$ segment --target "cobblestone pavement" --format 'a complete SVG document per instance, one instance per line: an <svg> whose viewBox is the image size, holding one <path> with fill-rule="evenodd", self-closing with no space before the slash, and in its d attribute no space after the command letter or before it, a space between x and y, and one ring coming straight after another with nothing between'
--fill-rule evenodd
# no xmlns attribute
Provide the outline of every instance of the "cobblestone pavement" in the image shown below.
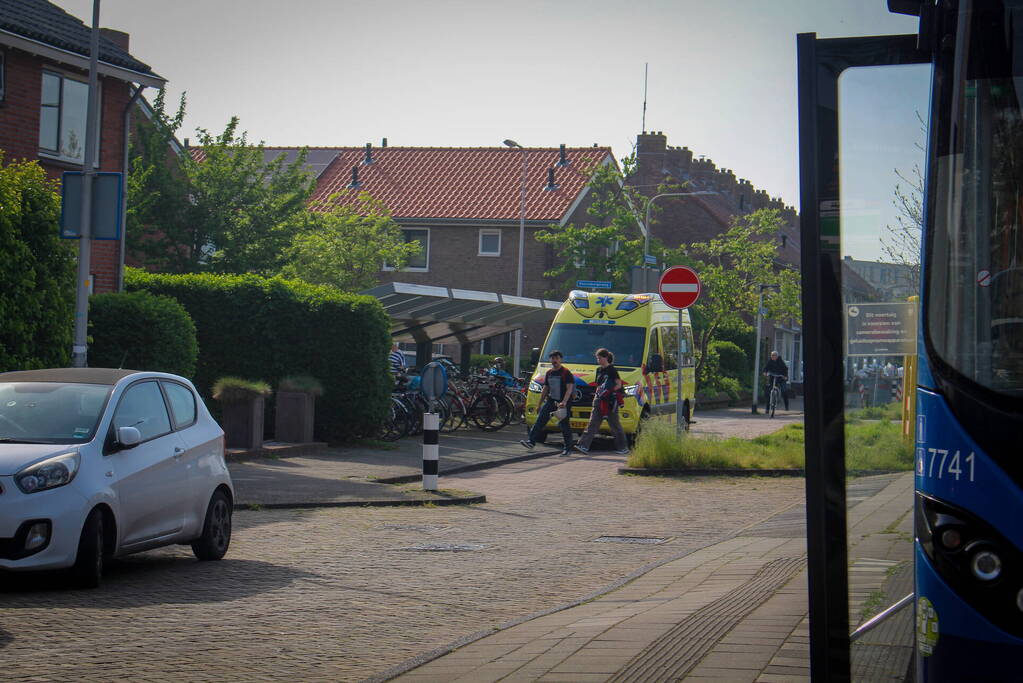
<svg viewBox="0 0 1023 683"><path fill-rule="evenodd" d="M128 558L113 569L101 588L92 592L60 589L52 576L0 576L0 678L7 680L360 680L464 636L580 599L643 567L710 543L803 501L803 479L702 478L691 481L616 475L625 458L598 452L588 457L540 459L442 479L442 486L486 493L489 503L479 506L439 508L361 508L243 511L235 514L235 537L227 559L218 563L196 563L186 548L163 549ZM662 537L670 540L660 544L594 542L600 535Z"/></svg>

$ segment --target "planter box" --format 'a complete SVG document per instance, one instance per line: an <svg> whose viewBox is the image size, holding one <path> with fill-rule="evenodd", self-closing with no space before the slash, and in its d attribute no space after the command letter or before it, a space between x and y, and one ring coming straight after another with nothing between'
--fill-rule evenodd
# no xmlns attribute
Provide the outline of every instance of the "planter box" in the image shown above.
<svg viewBox="0 0 1023 683"><path fill-rule="evenodd" d="M225 432L226 448L234 448L252 449L261 447L263 442L264 416L264 399L262 397L249 401L234 401L222 403L223 427Z"/></svg>
<svg viewBox="0 0 1023 683"><path fill-rule="evenodd" d="M313 441L314 413L315 399L313 395L303 392L296 392L278 391L276 400L275 433L275 441L290 443L308 443Z"/></svg>

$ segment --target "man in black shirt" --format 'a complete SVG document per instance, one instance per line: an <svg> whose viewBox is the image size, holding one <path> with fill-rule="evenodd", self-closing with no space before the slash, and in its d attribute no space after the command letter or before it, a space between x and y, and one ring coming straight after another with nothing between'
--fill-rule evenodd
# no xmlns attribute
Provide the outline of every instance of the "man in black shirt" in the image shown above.
<svg viewBox="0 0 1023 683"><path fill-rule="evenodd" d="M785 410L789 410L789 405L787 393L787 385L788 371L786 363L781 359L777 351L772 351L770 359L765 366L764 374L768 377L768 381L765 385L765 395L769 396L771 385L770 386L771 375L775 375L780 376L777 380L784 402Z"/></svg>
<svg viewBox="0 0 1023 683"><path fill-rule="evenodd" d="M564 440L564 448L560 455L567 456L572 452L573 438L569 420L571 412L571 403L575 389L574 375L562 365L563 356L559 350L553 350L548 357L553 367L546 373L540 397L540 407L537 419L527 438L520 441L523 446L532 449L537 441L542 439L548 422L552 413L559 410L563 411L559 424Z"/></svg>

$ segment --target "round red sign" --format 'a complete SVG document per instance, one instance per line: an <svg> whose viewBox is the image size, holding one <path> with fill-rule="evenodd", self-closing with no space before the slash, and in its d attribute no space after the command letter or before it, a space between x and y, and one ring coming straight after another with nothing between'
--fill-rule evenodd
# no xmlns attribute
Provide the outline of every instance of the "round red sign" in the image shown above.
<svg viewBox="0 0 1023 683"><path fill-rule="evenodd" d="M663 300L668 306L678 309L686 308L692 305L699 297L701 290L701 284L697 273L691 268L684 266L673 266L663 273L659 282L659 292Z"/></svg>

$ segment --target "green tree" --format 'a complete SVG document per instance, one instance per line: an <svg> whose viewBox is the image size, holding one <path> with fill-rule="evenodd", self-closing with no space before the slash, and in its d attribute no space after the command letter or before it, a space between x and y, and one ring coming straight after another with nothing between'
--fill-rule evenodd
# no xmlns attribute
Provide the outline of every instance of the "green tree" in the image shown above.
<svg viewBox="0 0 1023 683"><path fill-rule="evenodd" d="M735 216L728 230L716 238L665 252L666 263L670 265L689 265L699 273L702 285L701 297L694 305L693 317L701 322L694 330L697 353L697 378L703 377L710 343L718 338L720 331L746 324L743 318L755 317L758 298L757 284L777 284L781 290L764 298L769 318L800 320L800 273L775 263L776 243L772 238L782 226L780 211L764 209L744 216Z"/></svg>
<svg viewBox="0 0 1023 683"><path fill-rule="evenodd" d="M291 244L286 253L287 262L282 271L285 277L299 279L312 284L329 285L347 292L357 292L374 286L378 280L378 274L383 263L397 269L404 267L410 259L422 251L419 242L405 242L401 229L381 202L373 199L366 193L360 193L357 207L340 204L340 195L334 195L323 202L315 203L308 210L298 215L291 224L295 233Z"/></svg>
<svg viewBox="0 0 1023 683"><path fill-rule="evenodd" d="M552 246L558 265L545 273L545 277L551 278L560 283L571 282L579 279L610 280L618 287L628 288L631 267L642 262L643 242L636 210L645 207L646 199L635 190L624 184L623 173L614 164L595 166L588 184L591 203L586 212L593 218L579 227L572 223L565 226L553 224L547 229L536 232L537 241ZM548 291L548 296L557 297L564 294L563 289L555 288ZM627 158L622 163L627 177L633 162Z"/></svg>
<svg viewBox="0 0 1023 683"><path fill-rule="evenodd" d="M238 117L232 117L221 134L214 135L204 129L196 130L200 152L196 158L189 154L174 155L169 151L184 117L185 101L184 94L174 115L167 114L162 91L153 102L154 118L139 122L132 150L132 167L129 178L129 211L128 232L133 251L142 255L146 263L166 272L200 272L276 274L283 265L283 254L293 237L288 225L304 209L316 182L303 168L305 151L288 164L283 154L267 162L263 144L249 145L246 132L238 132Z"/></svg>
<svg viewBox="0 0 1023 683"><path fill-rule="evenodd" d="M36 162L16 162L5 166L0 150L0 252L4 257L0 266L0 371L66 366L68 362L72 340L76 261L72 241L58 238L60 203L56 181L50 180Z"/></svg>

